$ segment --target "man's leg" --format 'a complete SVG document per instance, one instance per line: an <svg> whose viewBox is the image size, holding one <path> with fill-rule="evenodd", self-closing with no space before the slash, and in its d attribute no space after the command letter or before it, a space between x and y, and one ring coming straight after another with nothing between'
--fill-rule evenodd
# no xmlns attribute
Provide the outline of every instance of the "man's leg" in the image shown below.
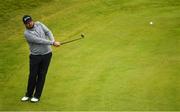
<svg viewBox="0 0 180 112"><path fill-rule="evenodd" d="M26 96L28 97L32 97L35 87L38 73L39 66L41 59L39 56L31 55L30 56L30 72L29 76L27 89Z"/></svg>
<svg viewBox="0 0 180 112"><path fill-rule="evenodd" d="M52 53L48 53L50 54L47 54L43 56L42 55L42 59L40 67L38 72L38 76L36 85L36 89L34 97L38 98L38 100L41 96L45 81L46 76L50 62L51 61Z"/></svg>

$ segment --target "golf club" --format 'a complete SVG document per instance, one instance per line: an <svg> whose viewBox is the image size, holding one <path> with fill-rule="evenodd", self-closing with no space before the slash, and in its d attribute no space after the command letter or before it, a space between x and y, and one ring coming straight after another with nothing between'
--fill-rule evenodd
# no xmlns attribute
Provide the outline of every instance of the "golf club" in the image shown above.
<svg viewBox="0 0 180 112"><path fill-rule="evenodd" d="M63 42L60 44L62 45L75 41L82 39L85 37L84 34L83 35L82 33L80 38L78 38L71 40Z"/></svg>

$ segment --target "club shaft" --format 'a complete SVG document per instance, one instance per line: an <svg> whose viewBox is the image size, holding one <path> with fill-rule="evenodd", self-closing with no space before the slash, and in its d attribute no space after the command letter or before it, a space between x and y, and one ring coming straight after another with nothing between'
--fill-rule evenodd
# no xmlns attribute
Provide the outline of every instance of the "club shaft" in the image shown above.
<svg viewBox="0 0 180 112"><path fill-rule="evenodd" d="M75 41L82 39L82 38L83 37L79 38L67 41L61 43L61 45L69 43Z"/></svg>

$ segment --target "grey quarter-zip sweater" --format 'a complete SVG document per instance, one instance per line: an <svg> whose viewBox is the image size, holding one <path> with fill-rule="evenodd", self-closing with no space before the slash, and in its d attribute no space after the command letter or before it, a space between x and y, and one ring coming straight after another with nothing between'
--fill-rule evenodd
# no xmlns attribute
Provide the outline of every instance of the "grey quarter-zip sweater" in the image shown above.
<svg viewBox="0 0 180 112"><path fill-rule="evenodd" d="M34 27L31 29L27 29L26 27L24 34L25 37L29 45L30 50L30 54L35 55L44 55L49 53L52 52L51 45L53 45L54 39L52 32L43 24L40 22L38 21L34 23Z"/></svg>

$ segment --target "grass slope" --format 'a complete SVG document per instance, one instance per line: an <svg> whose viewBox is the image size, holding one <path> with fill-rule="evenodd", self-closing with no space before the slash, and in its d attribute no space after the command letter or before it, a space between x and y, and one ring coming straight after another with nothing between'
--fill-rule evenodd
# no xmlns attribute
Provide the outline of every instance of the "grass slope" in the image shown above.
<svg viewBox="0 0 180 112"><path fill-rule="evenodd" d="M1 15L3 15L1 19L1 40L0 45L1 49L0 60L0 83L1 89L0 110L180 110L179 96L180 92L179 73L180 66L179 49L180 46L179 41L180 30L179 25L180 2L177 0L160 0L156 1L140 0L132 0L130 1L122 0L53 0L48 2L41 0L36 4L33 0L19 1L15 2L8 0L0 4L6 4L4 9L1 8ZM24 28L21 22L21 16L25 14L31 14L34 18L43 22L52 30L57 40L63 40L77 36L83 31L86 35L86 39L63 46L57 49L53 48L53 58L49 70L41 102L37 104L25 103L20 102L20 98L24 95L28 74L28 47L23 37L22 33ZM152 25L148 24L151 20L155 23ZM26 8L28 2L32 3ZM10 17L14 17L14 19L6 19ZM12 9L6 8L11 6Z"/></svg>

